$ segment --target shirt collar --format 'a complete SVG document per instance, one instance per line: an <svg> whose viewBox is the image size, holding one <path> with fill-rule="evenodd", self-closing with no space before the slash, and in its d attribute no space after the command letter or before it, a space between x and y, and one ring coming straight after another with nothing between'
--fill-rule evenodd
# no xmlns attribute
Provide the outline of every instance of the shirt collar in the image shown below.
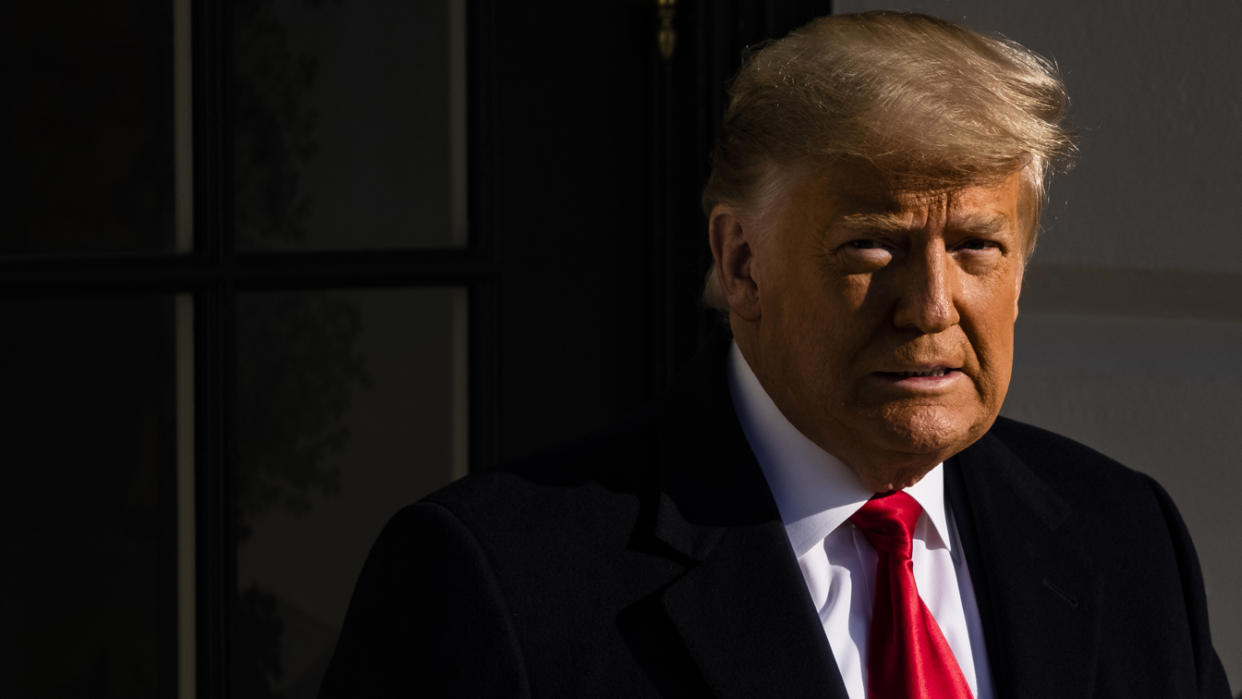
<svg viewBox="0 0 1242 699"><path fill-rule="evenodd" d="M739 422L771 490L796 556L800 557L838 528L872 496L846 464L814 443L793 426L774 403L755 375L736 344L732 342L728 362L728 379L730 392ZM943 464L939 464L915 484L904 490L918 501L931 524L927 545L950 547L943 484Z"/></svg>

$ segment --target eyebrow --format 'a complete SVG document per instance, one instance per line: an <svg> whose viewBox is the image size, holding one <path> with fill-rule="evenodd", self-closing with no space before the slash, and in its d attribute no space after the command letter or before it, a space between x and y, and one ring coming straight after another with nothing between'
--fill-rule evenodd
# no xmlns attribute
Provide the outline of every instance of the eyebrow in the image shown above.
<svg viewBox="0 0 1242 699"><path fill-rule="evenodd" d="M906 216L894 213L858 213L844 216L839 220L839 224L849 229L885 232L906 232L919 230L922 226L910 223ZM995 234L1005 229L1009 223L1005 216L976 215L949 221L949 229L983 235Z"/></svg>
<svg viewBox="0 0 1242 699"><path fill-rule="evenodd" d="M977 215L949 221L949 229L981 235L990 235L998 233L1006 229L1009 223L1008 219L1002 215Z"/></svg>
<svg viewBox="0 0 1242 699"><path fill-rule="evenodd" d="M901 232L917 230L919 226L910 224L906 216L894 213L858 213L844 216L839 221L840 225L850 229L889 232Z"/></svg>

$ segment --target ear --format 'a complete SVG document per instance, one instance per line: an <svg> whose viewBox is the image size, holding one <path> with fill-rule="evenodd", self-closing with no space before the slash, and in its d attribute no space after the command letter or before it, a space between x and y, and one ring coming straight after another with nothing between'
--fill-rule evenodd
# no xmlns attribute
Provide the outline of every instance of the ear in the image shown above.
<svg viewBox="0 0 1242 699"><path fill-rule="evenodd" d="M717 205L711 211L709 221L709 241L714 259L716 277L724 297L733 313L748 321L756 320L760 317L759 288L754 277L755 265L754 234L747 229L735 208L725 205Z"/></svg>

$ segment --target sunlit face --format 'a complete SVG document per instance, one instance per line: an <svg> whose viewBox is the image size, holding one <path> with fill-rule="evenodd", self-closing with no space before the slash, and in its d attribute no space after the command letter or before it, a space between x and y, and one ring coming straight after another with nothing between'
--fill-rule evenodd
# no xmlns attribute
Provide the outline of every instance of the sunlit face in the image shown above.
<svg viewBox="0 0 1242 699"><path fill-rule="evenodd" d="M744 270L752 284L753 303L735 308L731 320L740 348L776 405L801 432L851 466L865 483L879 491L911 484L931 467L975 442L993 424L1005 397L1011 373L1014 326L1023 271L1025 232L1020 215L1020 177L1017 173L997 183L931 192L894 190L873 176L850 173L802 175L761 216L743 223L751 257Z"/></svg>

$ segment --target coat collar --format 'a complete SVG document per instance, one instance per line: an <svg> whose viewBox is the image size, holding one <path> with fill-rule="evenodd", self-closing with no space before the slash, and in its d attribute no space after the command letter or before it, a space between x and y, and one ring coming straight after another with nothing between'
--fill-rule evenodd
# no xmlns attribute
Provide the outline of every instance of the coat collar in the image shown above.
<svg viewBox="0 0 1242 699"><path fill-rule="evenodd" d="M716 337L675 388L666 406L659 454L661 485L655 510L654 533L657 538L689 560L690 569L663 591L662 605L714 695L722 697L846 697L845 690L767 484L736 419L724 376L727 337Z"/></svg>
<svg viewBox="0 0 1242 699"><path fill-rule="evenodd" d="M982 439L946 463L946 492L958 526L983 622L993 686L998 697L1083 697L1091 695L1099 636L1099 596L1088 558L1073 535L1073 512L1000 437L997 429L1006 422L1003 418Z"/></svg>

